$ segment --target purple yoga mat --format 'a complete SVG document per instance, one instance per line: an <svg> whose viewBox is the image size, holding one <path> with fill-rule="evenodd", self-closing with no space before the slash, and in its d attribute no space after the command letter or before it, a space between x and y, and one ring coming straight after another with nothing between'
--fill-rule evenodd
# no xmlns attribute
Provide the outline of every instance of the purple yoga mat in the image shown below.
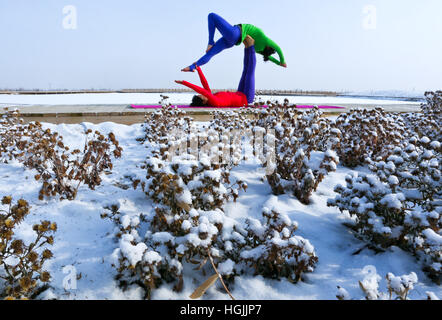
<svg viewBox="0 0 442 320"><path fill-rule="evenodd" d="M163 106L159 105L131 105L132 108L141 109L155 109L160 108ZM217 107L211 107L205 106L199 107L195 107L187 105L177 105L173 107L182 108L207 108L220 109ZM318 108L323 109L344 109L344 107L335 106L319 105ZM297 105L296 108L305 109L310 109L316 107L313 105ZM221 107L224 108L240 108L238 107ZM268 106L263 106L264 109Z"/></svg>

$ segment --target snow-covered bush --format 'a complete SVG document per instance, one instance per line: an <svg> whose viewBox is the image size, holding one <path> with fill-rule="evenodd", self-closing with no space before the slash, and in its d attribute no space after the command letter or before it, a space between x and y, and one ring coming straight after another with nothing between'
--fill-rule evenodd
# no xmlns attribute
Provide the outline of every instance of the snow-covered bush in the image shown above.
<svg viewBox="0 0 442 320"><path fill-rule="evenodd" d="M395 114L388 114L381 108L371 109L373 110L361 109L353 109L346 113L341 113L331 126L340 133L340 141L336 150L342 164L348 167L354 167L364 164L367 158L375 160L384 160L389 156L392 149L400 145L406 133L405 127L401 117Z"/></svg>
<svg viewBox="0 0 442 320"><path fill-rule="evenodd" d="M328 172L336 170L336 166L339 160L336 154L333 150L339 142L340 131L330 128L330 120L322 116L322 112L317 108L307 111L300 111L286 101L284 105L268 102L268 108L261 107L241 109L237 112L226 112L216 111L211 114L213 118L208 127L196 128L190 119L185 116L185 112L166 106L146 119L145 125L146 131L146 138L141 140L149 141L151 155L161 155L161 160L170 159L183 153L193 155L196 159L209 158L211 163L216 162L222 167L233 167L250 155L260 160L267 169L267 179L275 194L291 192L302 202L307 204L312 193ZM173 134L173 128L180 128L177 135ZM142 181L133 182L137 185Z"/></svg>
<svg viewBox="0 0 442 320"><path fill-rule="evenodd" d="M408 275L396 276L392 273L388 273L386 276L386 285L388 293L379 291L379 284L382 277L375 272L367 276L361 281L359 281L359 286L363 293L366 300L409 300L409 292L414 289L414 285L419 281L416 273L412 272ZM338 291L336 297L340 300L350 300L352 299L348 291L343 288L338 286ZM431 292L427 292L428 299L438 300L435 294Z"/></svg>
<svg viewBox="0 0 442 320"><path fill-rule="evenodd" d="M283 104L267 101L267 108L262 108L262 103L257 103L255 108L244 109L237 113L233 112L228 113L218 112L213 113L214 118L210 126L220 131L225 130L229 131L238 130L242 132L244 137L248 137L254 156L259 158L268 169L267 179L275 195L291 192L302 202L308 204L311 195L328 172L336 170L336 166L339 160L336 154L333 150L339 142L340 131L329 128L332 121L322 116L323 112L317 108L307 111L301 111L294 106L290 106L287 99ZM274 140L273 144L268 141ZM264 139L268 143L263 143ZM261 146L262 150L257 149Z"/></svg>
<svg viewBox="0 0 442 320"><path fill-rule="evenodd" d="M441 141L442 139L441 122L442 124L442 91L438 91L434 92L425 92L426 99L426 103L422 104L420 113L407 113L402 115L406 124L408 129L412 132L413 135L416 134L420 137L427 137L432 140Z"/></svg>
<svg viewBox="0 0 442 320"><path fill-rule="evenodd" d="M24 122L22 118L20 118L20 114L18 110L8 110L8 108L4 108L6 113L1 116L0 121L0 161L7 162L19 156L23 153L25 142L21 142L21 135L23 135L22 131L25 126Z"/></svg>
<svg viewBox="0 0 442 320"><path fill-rule="evenodd" d="M147 250L146 244L142 241L142 237L138 233L141 221L145 221L145 216L141 214L133 216L123 215L119 212L119 205L112 205L104 208L108 211L102 213L101 217L110 219L115 223L116 227L115 236L119 242L119 247L113 251L113 261L112 265L116 268L118 273L116 279L122 288L126 289L133 284L137 284L145 289L146 298L150 299L151 290L157 286L161 281L161 276L158 272L157 268L162 259L156 252Z"/></svg>
<svg viewBox="0 0 442 320"><path fill-rule="evenodd" d="M333 190L339 194L333 199L328 200L328 206L337 206L341 211L348 210L351 216L356 218L353 228L368 241L373 242L383 247L387 247L393 245L398 245L398 241L403 238L403 228L406 212L404 205L405 198L402 193L397 194L393 192L389 184L381 181L375 174L361 174L351 174L346 177L346 186L338 185Z"/></svg>
<svg viewBox="0 0 442 320"><path fill-rule="evenodd" d="M264 214L265 222L250 221L245 225L227 217L222 210L227 202L236 200L241 190L246 191L247 185L241 181L230 181L230 168L238 163L234 161L221 163L213 160L212 156L220 155L225 149L237 154L237 146L231 146L232 141L222 139L229 134L223 130L221 123L230 122L232 127L237 121L229 115L218 115L219 121L212 122L208 128L202 128L195 132L191 122L180 123L187 128L180 136L167 135L167 128L162 134L150 135L151 139L144 141L148 155L143 167L146 171L146 178L133 180L134 189L140 187L154 203L153 211L149 214L130 217L119 213L116 206L110 207L103 217L110 217L118 226L116 235L121 243L114 253L114 264L118 271L118 279L123 287L135 284L141 285L146 291L146 298L150 297L151 291L162 283L174 283L174 290L181 291L183 286L183 275L189 264L198 264L197 269L218 274L233 283L235 276L252 271L263 276L278 279L285 276L292 281L298 281L304 272L312 271L317 259L313 247L307 240L295 235L296 225L287 218L273 211ZM154 132L153 128L171 123L178 123L176 110L166 107L146 120L145 127ZM191 137L196 134L206 138L193 144ZM209 259L214 270L210 271ZM255 227L260 223L260 231Z"/></svg>
<svg viewBox="0 0 442 320"><path fill-rule="evenodd" d="M239 190L246 190L247 186L244 182L240 181L230 184L230 172L216 164L211 164L208 159L203 159L199 161L195 160L191 155L175 157L172 163L160 160L159 158L152 157L146 162L147 174L147 179L144 185L145 190L148 197L161 204L168 206L171 210L171 214L178 214L189 211L192 207L197 209L206 210L213 210L217 208L221 208L225 202L232 198L236 200Z"/></svg>
<svg viewBox="0 0 442 320"><path fill-rule="evenodd" d="M233 163L224 163L220 160L223 149L229 149L229 141L218 140L218 130L214 128L204 128L196 130L191 119L185 116L185 112L169 106L165 106L145 120L144 126L149 138L149 143L147 143L148 155L146 160L142 166L147 172L146 179L137 179L132 182L135 189L140 185L149 198L160 204L167 206L172 210L171 214L180 214L188 211L192 208L204 210L212 210L223 207L224 202L232 198L236 200L240 189L246 190L247 186L244 182L238 181L231 183L229 169ZM171 134L174 125L184 130L177 135ZM164 130L155 130L158 128L164 128ZM228 147L223 146L226 143Z"/></svg>
<svg viewBox="0 0 442 320"><path fill-rule="evenodd" d="M206 261L210 254L217 258L216 244L219 231L222 230L224 215L221 209L229 199L236 200L241 189L246 191L247 185L241 181L230 182L229 167L211 159L212 154L217 155L219 146L214 143L214 151L208 138L197 140L196 145L191 142L194 128L191 119L185 117L185 112L165 105L163 108L146 119L144 125L146 133L145 145L147 149L148 157L142 166L146 171L146 178L133 180L133 188L141 187L149 198L156 204L154 210L146 222L147 230L143 237L138 236L136 223L128 224L129 227L119 228L120 246L116 251L120 283L142 283L149 299L152 290L162 282L175 282L175 290L182 291L183 264ZM195 134L219 135L213 128L212 132L205 130ZM172 134L175 125L185 130ZM124 222L114 218L114 222L120 224Z"/></svg>
<svg viewBox="0 0 442 320"><path fill-rule="evenodd" d="M114 264L118 272L117 280L123 288L133 284L141 285L146 291L146 298L150 299L152 290L165 282L169 283L174 282L174 290L180 292L183 287L183 276L184 266L189 264L199 264L202 269L210 255L217 259L222 259L217 242L223 228L224 216L223 212L219 209L211 211L197 210L192 208L188 213L172 214L167 206L155 207L153 216L133 216L121 215L115 206L111 213L105 213L101 217L111 217L118 227L117 234L119 238L119 246L114 252ZM144 236L139 236L138 232L141 228L146 230ZM143 226L139 224L144 221Z"/></svg>
<svg viewBox="0 0 442 320"><path fill-rule="evenodd" d="M30 207L27 201L20 199L14 205L11 196L6 196L2 198L0 208L0 280L0 297L8 299L27 299L32 298L38 294L47 284L51 278L49 272L42 269L44 262L51 258L53 255L49 249L42 249L47 245L53 245L54 239L51 234L57 230L57 225L48 221L43 221L39 224L33 226L35 237L34 241L28 244L15 236L15 229L26 217L30 212Z"/></svg>
<svg viewBox="0 0 442 320"><path fill-rule="evenodd" d="M268 102L268 108L256 108L252 109L252 118L251 125L268 129L272 128L279 132L286 128L291 128L293 133L298 139L303 138L304 144L304 148L315 151L325 151L335 146L338 142L339 132L330 127L332 121L323 116L323 112L317 107L305 111L300 109L297 109L295 105L289 105L287 98L283 104Z"/></svg>
<svg viewBox="0 0 442 320"><path fill-rule="evenodd" d="M145 116L145 120L143 124L143 129L146 135L139 140L143 142L145 141L155 143L161 146L169 141L170 138L174 137L174 132L178 129L185 133L189 133L193 123L193 119L187 116L185 111L172 106L168 104L163 103L163 107L160 109L150 113Z"/></svg>
<svg viewBox="0 0 442 320"><path fill-rule="evenodd" d="M163 283L174 283L174 291L181 291L183 287L183 273L189 264L199 265L193 270L200 270L206 267L205 272L211 272L206 264L209 259L213 262L219 274L232 285L236 276L251 273L274 279L286 278L293 283L299 281L304 273L312 272L318 259L312 246L308 240L294 234L298 225L287 217L273 210L263 210L264 221L249 218L244 226L225 216L222 210L218 209L208 211L192 209L187 213L172 214L167 206L155 208L153 216L141 215L130 216L119 213L116 205L101 216L111 218L118 226L116 235L119 240L119 246L114 252L114 264L118 272L117 280L124 289L135 283L146 289L146 298L151 298L151 291ZM141 229L146 230L144 237L138 234Z"/></svg>
<svg viewBox="0 0 442 320"><path fill-rule="evenodd" d="M250 120L249 116L252 109L250 108L239 108L238 110L232 111L223 111L215 110L210 113L212 119L209 124L209 128L212 128L218 130L245 130L249 126Z"/></svg>
<svg viewBox="0 0 442 320"><path fill-rule="evenodd" d="M393 299L393 293L396 297L396 299L402 300L406 300L408 295L409 291L415 287L413 285L417 283L418 279L416 274L413 272L408 275L396 276L392 273L388 273L386 276L387 281L387 285L390 299Z"/></svg>
<svg viewBox="0 0 442 320"><path fill-rule="evenodd" d="M247 218L245 229L247 235L242 238L240 237L233 241L236 248L240 248L239 257L232 257L232 259L243 262L248 266L255 270L255 275L262 275L269 278L279 279L285 278L292 282L298 282L301 278L302 274L308 272L312 272L318 259L315 253L314 248L308 240L294 234L298 227L298 223L293 221L287 216L280 213L275 210L263 209L263 221L251 218Z"/></svg>
<svg viewBox="0 0 442 320"><path fill-rule="evenodd" d="M219 251L217 243L219 234L223 228L224 214L222 208L226 201L237 198L240 190L246 190L247 185L241 181L237 181L231 184L229 180L229 171L206 160L198 161L189 156L177 157L171 162L153 156L146 161L147 177L141 184L147 196L157 204L153 214L147 222L148 230L141 239L133 228L136 224L124 224L131 227L120 229L120 248L116 250L119 262L118 270L122 279L140 279L146 289L149 298L151 290L164 281L176 281L175 290L182 290L183 263L187 263L207 261L209 254L219 259Z"/></svg>
<svg viewBox="0 0 442 320"><path fill-rule="evenodd" d="M209 144L212 139L219 143L218 151L222 159L221 163L222 165L231 167L237 165L244 160L248 160L244 147L248 144L252 147L253 156L259 156L254 148L255 148L253 130L251 129L249 115L251 109L241 108L236 111L212 111L211 113L212 119L209 124L207 129L203 128L199 134L202 139L201 147L206 144Z"/></svg>
<svg viewBox="0 0 442 320"><path fill-rule="evenodd" d="M427 266L426 270L433 276L440 279L442 272L442 183L441 175L442 167L442 146L439 141L431 141L426 137L421 138L413 137L401 148L396 148L391 156L384 162L371 163L370 168L383 181L392 181L394 192L403 194L405 207L408 213L404 222L407 234L404 239L412 246L414 252L424 260Z"/></svg>
<svg viewBox="0 0 442 320"><path fill-rule="evenodd" d="M0 123L0 160L5 162L15 159L22 163L28 168L36 170L35 180L44 182L39 195L39 200L59 194L61 199L75 199L80 184L86 184L92 190L101 183L100 174L106 170L112 170L112 162L111 155L117 158L121 156L122 149L112 132L106 137L99 132L88 129L84 134L85 144L83 151L77 149L72 151L63 143L63 137L49 129L44 129L39 122L32 122L28 124L24 124L17 111L9 111L2 119Z"/></svg>
<svg viewBox="0 0 442 320"><path fill-rule="evenodd" d="M413 137L401 148L395 148L386 161L370 162L370 168L374 174L350 175L346 177L346 186L339 185L335 187L336 197L328 200L328 206L336 206L342 211L347 210L355 219L354 230L361 236L376 245L385 248L392 245L396 245L417 255L423 262L426 270L433 279L440 282L442 261L442 217L441 144L437 141L432 142L426 137L420 139Z"/></svg>
<svg viewBox="0 0 442 320"><path fill-rule="evenodd" d="M295 108L284 105L271 105L265 110L257 110L256 117L253 123L254 127L261 127L275 130L275 160L274 169L267 175L267 179L275 195L282 194L288 191L292 193L303 203L308 204L312 192L316 190L319 184L329 172L335 171L339 158L333 150L339 141L339 131L330 129L330 120L322 117L322 112L317 108L304 112L299 111Z"/></svg>

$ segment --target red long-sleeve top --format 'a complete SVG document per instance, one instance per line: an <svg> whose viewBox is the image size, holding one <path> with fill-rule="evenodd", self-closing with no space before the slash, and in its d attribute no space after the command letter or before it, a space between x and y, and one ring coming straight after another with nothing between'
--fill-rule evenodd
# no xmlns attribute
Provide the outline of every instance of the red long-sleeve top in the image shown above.
<svg viewBox="0 0 442 320"><path fill-rule="evenodd" d="M186 81L182 81L182 84L192 89L198 93L208 98L208 105L216 107L241 107L249 105L245 94L241 92L219 92L212 94L211 90L207 81L200 67L198 65L196 68L198 72L200 79L203 88L200 87Z"/></svg>

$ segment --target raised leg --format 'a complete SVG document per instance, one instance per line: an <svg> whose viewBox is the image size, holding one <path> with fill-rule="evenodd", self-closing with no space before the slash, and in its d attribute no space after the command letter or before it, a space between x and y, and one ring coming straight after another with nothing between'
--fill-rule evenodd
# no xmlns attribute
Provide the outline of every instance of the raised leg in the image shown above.
<svg viewBox="0 0 442 320"><path fill-rule="evenodd" d="M228 48L232 47L240 40L241 36L241 30L239 26L231 26L228 22L218 15L214 13L210 13L208 17L209 33L209 45L212 46L203 57L202 57L196 62L190 66L189 65L189 70L184 69L181 71L193 71L195 68L195 64L201 66L209 62L212 57L224 50ZM214 37L215 29L218 29L222 36L215 44L214 42Z"/></svg>
<svg viewBox="0 0 442 320"><path fill-rule="evenodd" d="M223 38L225 38L228 43L232 43L234 44L238 41L240 36L240 32L239 27L233 26L220 16L214 13L210 13L208 16L209 43L209 45L215 45L214 39L215 29L217 29L221 34Z"/></svg>
<svg viewBox="0 0 442 320"><path fill-rule="evenodd" d="M249 56L247 53L247 48L245 48L244 53L243 71L242 74L237 91L243 92L244 94L244 90L245 80L247 72L247 68L249 61Z"/></svg>
<svg viewBox="0 0 442 320"><path fill-rule="evenodd" d="M220 38L210 50L202 57L196 62L196 65L201 66L209 62L213 56L214 56L224 50L234 46L226 42L225 38ZM190 70L194 70L195 68L195 64L191 64L193 65L189 66Z"/></svg>
<svg viewBox="0 0 442 320"><path fill-rule="evenodd" d="M244 90L242 91L246 96L249 104L253 102L254 101L255 93L255 79L256 57L255 48L256 47L252 46L245 49L245 56L247 56L248 62L247 60L247 65L244 66L245 70L246 70L244 82Z"/></svg>

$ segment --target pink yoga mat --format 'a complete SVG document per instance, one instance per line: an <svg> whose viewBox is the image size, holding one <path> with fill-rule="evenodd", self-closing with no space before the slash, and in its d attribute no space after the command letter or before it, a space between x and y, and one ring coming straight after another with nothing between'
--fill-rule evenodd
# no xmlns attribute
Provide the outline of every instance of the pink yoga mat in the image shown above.
<svg viewBox="0 0 442 320"><path fill-rule="evenodd" d="M160 108L163 106L159 105L131 105L132 108L141 109L155 109ZM205 106L201 107L195 107L187 105L177 105L172 107L183 108L207 108L220 109L217 107L209 107ZM346 107L333 106L321 105L317 108L324 109L343 109ZM297 105L296 108L305 109L310 109L316 107L312 105ZM225 107L228 108L240 108L238 107ZM263 106L264 109L268 106Z"/></svg>

